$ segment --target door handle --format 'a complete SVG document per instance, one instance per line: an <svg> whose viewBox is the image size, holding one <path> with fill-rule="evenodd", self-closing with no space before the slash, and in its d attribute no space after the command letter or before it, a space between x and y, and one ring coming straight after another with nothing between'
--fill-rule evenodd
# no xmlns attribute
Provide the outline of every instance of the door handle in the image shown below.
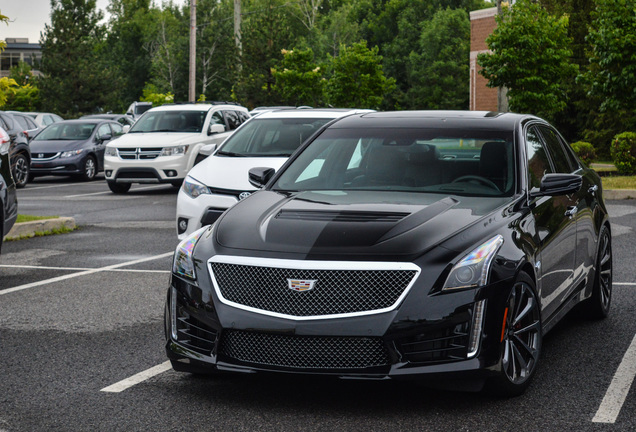
<svg viewBox="0 0 636 432"><path fill-rule="evenodd" d="M575 216L578 211L578 207L576 206L569 206L566 211L565 214L565 216L571 218Z"/></svg>

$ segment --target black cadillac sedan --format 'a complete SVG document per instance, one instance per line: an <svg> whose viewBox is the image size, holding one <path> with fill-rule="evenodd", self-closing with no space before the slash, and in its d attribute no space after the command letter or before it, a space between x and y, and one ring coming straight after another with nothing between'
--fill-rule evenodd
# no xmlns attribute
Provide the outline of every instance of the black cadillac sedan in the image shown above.
<svg viewBox="0 0 636 432"><path fill-rule="evenodd" d="M30 177L49 175L57 175L74 176L86 181L92 181L98 172L103 170L104 162L104 155L106 144L123 133L123 128L117 121L98 119L87 119L85 120L66 120L49 125L30 142L31 152L31 164Z"/></svg>
<svg viewBox="0 0 636 432"><path fill-rule="evenodd" d="M530 115L476 112L385 112L354 115L329 123L300 148L277 173L267 167L250 170L250 181L262 189L225 212L214 225L202 228L181 243L176 250L166 308L167 354L175 370L200 373L217 371L301 373L353 378L422 378L458 388L477 390L485 387L502 395L518 395L527 388L539 364L543 336L574 306L593 320L608 315L612 290L611 229L598 175L581 163L559 133L549 123Z"/></svg>

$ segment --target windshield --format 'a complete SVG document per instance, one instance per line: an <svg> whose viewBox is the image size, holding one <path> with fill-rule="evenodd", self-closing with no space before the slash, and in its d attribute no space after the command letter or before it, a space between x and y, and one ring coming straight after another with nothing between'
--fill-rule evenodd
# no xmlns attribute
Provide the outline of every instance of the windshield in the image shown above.
<svg viewBox="0 0 636 432"><path fill-rule="evenodd" d="M511 196L515 188L512 134L502 131L430 129L332 129L326 131L309 145L287 168L273 186L273 190L286 191L334 190L387 190L411 192L426 192L472 196Z"/></svg>
<svg viewBox="0 0 636 432"><path fill-rule="evenodd" d="M42 132L33 138L34 141L55 140L85 140L89 138L97 125L93 123L54 123L45 128Z"/></svg>
<svg viewBox="0 0 636 432"><path fill-rule="evenodd" d="M307 118L261 119L255 118L245 124L228 139L216 155L224 156L276 157L274 156L288 157L308 138L322 126L333 119L329 118L319 118L315 119Z"/></svg>
<svg viewBox="0 0 636 432"><path fill-rule="evenodd" d="M145 113L131 128L129 133L156 132L184 132L199 133L202 131L204 122L208 111L196 111L188 110L186 111L150 111Z"/></svg>

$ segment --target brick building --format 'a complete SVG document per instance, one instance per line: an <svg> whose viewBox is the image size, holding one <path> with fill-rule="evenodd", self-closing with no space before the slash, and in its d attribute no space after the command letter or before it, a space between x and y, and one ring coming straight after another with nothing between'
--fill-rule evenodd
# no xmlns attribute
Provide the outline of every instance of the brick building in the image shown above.
<svg viewBox="0 0 636 432"><path fill-rule="evenodd" d="M486 44L485 40L493 31L496 27L495 17L497 13L497 7L485 9L470 12L471 35L470 56L470 110L491 111L506 111L507 107L502 103L498 103L498 89L486 87L487 80L479 74L480 67L477 63L477 55L481 53L489 51Z"/></svg>

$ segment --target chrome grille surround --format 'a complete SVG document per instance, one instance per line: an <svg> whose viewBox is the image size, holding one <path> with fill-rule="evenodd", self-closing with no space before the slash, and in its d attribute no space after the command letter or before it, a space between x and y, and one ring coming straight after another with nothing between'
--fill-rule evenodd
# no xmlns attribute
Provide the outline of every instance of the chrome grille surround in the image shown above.
<svg viewBox="0 0 636 432"><path fill-rule="evenodd" d="M116 148L118 156L122 159L127 160L149 160L156 159L161 153L163 149L162 147L150 148Z"/></svg>
<svg viewBox="0 0 636 432"><path fill-rule="evenodd" d="M222 303L236 308L270 316L295 320L331 319L384 313L396 309L409 292L422 269L412 263L355 261L316 261L292 260L216 255L207 262L215 292ZM298 291L290 290L288 279L315 280L315 286L312 290Z"/></svg>
<svg viewBox="0 0 636 432"><path fill-rule="evenodd" d="M367 337L337 337L282 335L233 330L225 331L221 339L219 349L219 354L244 362L268 366L283 367L299 369L360 369L389 365L390 360L381 338Z"/></svg>

